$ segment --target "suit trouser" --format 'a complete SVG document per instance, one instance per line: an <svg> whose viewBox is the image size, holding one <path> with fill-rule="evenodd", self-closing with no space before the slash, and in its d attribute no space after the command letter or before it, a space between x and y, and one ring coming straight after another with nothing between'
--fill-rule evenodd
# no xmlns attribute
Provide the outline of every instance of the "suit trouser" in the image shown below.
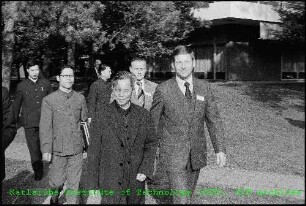
<svg viewBox="0 0 306 206"><path fill-rule="evenodd" d="M199 176L200 170L192 171L190 163L190 157L187 164L185 168L177 169L179 168L169 168L166 160L162 156L157 165L155 180L155 189L168 190L170 189L175 190L179 190L190 191L194 193ZM155 197L158 204L191 204L192 195L174 195L172 196Z"/></svg>
<svg viewBox="0 0 306 206"><path fill-rule="evenodd" d="M79 186L82 168L83 158L82 153L81 153L73 155L65 156L52 155L52 158L50 166L49 179L49 184L51 189L60 191L66 179L67 179L67 189L65 193L66 201L67 199L67 204L76 204L77 202L78 196L72 191L74 190L75 191L79 189ZM58 200L58 196L52 196L53 202L57 202Z"/></svg>
<svg viewBox="0 0 306 206"><path fill-rule="evenodd" d="M27 145L30 153L32 167L35 173L36 172L43 172L43 168L42 155L40 148L39 129L38 127L34 127L30 128L25 128L25 133Z"/></svg>

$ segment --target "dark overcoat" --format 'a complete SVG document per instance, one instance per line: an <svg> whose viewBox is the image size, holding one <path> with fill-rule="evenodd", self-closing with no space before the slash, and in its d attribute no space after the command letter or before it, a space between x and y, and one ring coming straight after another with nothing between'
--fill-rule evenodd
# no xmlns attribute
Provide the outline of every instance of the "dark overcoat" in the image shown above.
<svg viewBox="0 0 306 206"><path fill-rule="evenodd" d="M114 195L110 196L102 196L102 204L124 204L129 203L140 204L144 204L144 196L136 196L136 189L145 189L145 182L141 182L135 179L138 173L146 174L147 178L152 179L155 155L157 144L157 137L151 117L147 110L134 104L131 104L129 113L127 117L127 121L124 120L116 107L116 102L113 102L104 112L99 114L99 121L94 122L91 128L92 137L88 152L88 161L83 172L86 172L87 180L86 189L105 189L114 191ZM131 193L128 195L129 201L121 192L129 189Z"/></svg>
<svg viewBox="0 0 306 206"><path fill-rule="evenodd" d="M2 85L2 122L1 127L2 133L1 137L2 141L1 156L1 175L2 175L1 179L2 181L5 177L5 150L10 144L14 139L16 132L17 132L16 127L16 122L14 117L14 113L8 90L4 87Z"/></svg>
<svg viewBox="0 0 306 206"><path fill-rule="evenodd" d="M87 97L88 107L89 112L88 115L89 118L94 118L94 116L99 106L104 105L108 105L110 101L112 89L111 90L111 85L110 83L103 80L103 79L100 78L91 84L89 93Z"/></svg>

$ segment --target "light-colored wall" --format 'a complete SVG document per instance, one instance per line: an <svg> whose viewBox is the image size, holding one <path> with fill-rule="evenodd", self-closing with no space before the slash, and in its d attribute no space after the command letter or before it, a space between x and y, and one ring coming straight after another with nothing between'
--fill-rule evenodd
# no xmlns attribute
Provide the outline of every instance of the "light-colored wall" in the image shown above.
<svg viewBox="0 0 306 206"><path fill-rule="evenodd" d="M265 4L260 4L256 2L232 1L221 1L219 2L210 3L209 6L210 7L197 9L193 10L193 16L202 20L210 20L226 18L233 18L246 19L262 21L273 22L280 22L280 17L277 12L273 10L273 6Z"/></svg>

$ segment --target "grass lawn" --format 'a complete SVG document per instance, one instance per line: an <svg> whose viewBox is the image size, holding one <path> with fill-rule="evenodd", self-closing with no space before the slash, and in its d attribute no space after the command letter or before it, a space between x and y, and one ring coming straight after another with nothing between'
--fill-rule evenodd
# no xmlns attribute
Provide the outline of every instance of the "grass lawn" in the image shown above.
<svg viewBox="0 0 306 206"><path fill-rule="evenodd" d="M305 176L305 101L304 84L269 84L226 84L216 83L211 85L216 92L216 97L221 115L224 121L226 133L227 159L227 167L241 169L294 175ZM215 164L215 155L211 143L209 143L208 164Z"/></svg>

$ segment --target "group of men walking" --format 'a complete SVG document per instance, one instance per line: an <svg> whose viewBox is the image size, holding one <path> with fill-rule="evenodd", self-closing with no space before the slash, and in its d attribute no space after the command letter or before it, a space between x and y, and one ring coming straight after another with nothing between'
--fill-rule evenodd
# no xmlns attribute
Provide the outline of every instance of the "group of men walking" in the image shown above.
<svg viewBox="0 0 306 206"><path fill-rule="evenodd" d="M137 195L137 190L145 190L145 183L154 184L154 188L188 190L194 192L199 175L200 169L206 166L207 159L206 138L204 134L204 125L206 121L219 166L224 166L226 160L224 140L224 130L213 92L208 82L195 78L193 72L195 65L194 53L187 46L178 46L174 49L172 66L177 74L173 78L159 84L150 81L144 78L147 71L147 61L142 58L136 58L131 61L130 72L120 71L109 81L111 70L109 66L102 64L96 69L99 79L92 84L86 101L84 96L72 90L74 79L74 72L71 66L63 66L56 78L59 83L59 89L51 93L50 83L46 80L38 79L37 66L28 67L29 78L18 85L14 106L17 116L21 104L24 117L27 143L30 151L35 180L40 180L43 176L43 167L42 160L50 162L49 183L51 189L60 189L66 180L67 190L75 191L82 189L88 191L87 196L81 198L83 203L110 204L144 204L144 196ZM176 203L187 204L191 203L191 196L174 196L172 197L158 198L159 203ZM80 127L80 122L87 122L90 126L90 143L87 151L84 151L84 144ZM66 203L75 204L81 200L76 196L66 195ZM102 189L113 191L112 195L104 195L100 193ZM58 196L53 196L50 203L58 204Z"/></svg>

